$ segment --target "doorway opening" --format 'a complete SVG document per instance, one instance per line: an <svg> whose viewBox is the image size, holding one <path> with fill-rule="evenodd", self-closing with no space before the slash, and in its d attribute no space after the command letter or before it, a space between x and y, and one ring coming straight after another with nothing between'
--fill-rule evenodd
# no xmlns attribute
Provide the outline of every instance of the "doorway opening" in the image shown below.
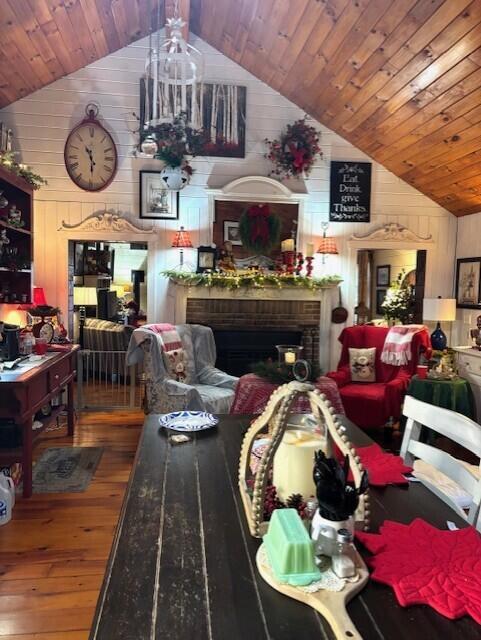
<svg viewBox="0 0 481 640"><path fill-rule="evenodd" d="M366 321L377 323L382 321L384 317L384 311L382 306L388 290L394 282L411 287L412 292L412 302L409 309L410 317L409 321L413 323L422 323L422 312L425 284L426 258L426 250L404 249L365 249L359 250L357 255L358 275L358 317L362 317Z"/></svg>
<svg viewBox="0 0 481 640"><path fill-rule="evenodd" d="M145 242L125 242L69 240L68 282L69 286L68 314L69 330L77 341L79 337L79 323L80 313L87 318L95 318L128 325L137 326L146 321L147 299L147 274L148 248Z"/></svg>

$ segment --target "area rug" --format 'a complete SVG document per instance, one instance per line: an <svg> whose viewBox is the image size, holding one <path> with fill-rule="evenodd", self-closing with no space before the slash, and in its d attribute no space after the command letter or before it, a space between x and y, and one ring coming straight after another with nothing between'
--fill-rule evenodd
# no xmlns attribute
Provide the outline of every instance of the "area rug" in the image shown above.
<svg viewBox="0 0 481 640"><path fill-rule="evenodd" d="M59 448L49 448L45 450L35 465L33 471L33 493L59 493L82 492L87 489L94 475L103 452L103 447L63 447Z"/></svg>

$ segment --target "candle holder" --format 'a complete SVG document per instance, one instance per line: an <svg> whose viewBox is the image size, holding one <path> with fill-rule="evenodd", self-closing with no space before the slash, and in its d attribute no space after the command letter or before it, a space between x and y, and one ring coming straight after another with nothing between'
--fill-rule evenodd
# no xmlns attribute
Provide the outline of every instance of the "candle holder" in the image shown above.
<svg viewBox="0 0 481 640"><path fill-rule="evenodd" d="M294 272L295 268L295 255L296 255L294 251L285 251L283 254L283 262L286 267L286 273L291 276Z"/></svg>
<svg viewBox="0 0 481 640"><path fill-rule="evenodd" d="M289 365L293 365L299 360L304 349L304 347L300 345L285 344L275 345L278 352L278 356L279 364L281 365L285 364Z"/></svg>
<svg viewBox="0 0 481 640"><path fill-rule="evenodd" d="M305 258L306 264L306 277L310 278L312 276L313 268L313 256L308 256Z"/></svg>
<svg viewBox="0 0 481 640"><path fill-rule="evenodd" d="M297 252L297 263L295 271L296 275L301 275L302 268L304 263L303 255L300 251L298 254Z"/></svg>

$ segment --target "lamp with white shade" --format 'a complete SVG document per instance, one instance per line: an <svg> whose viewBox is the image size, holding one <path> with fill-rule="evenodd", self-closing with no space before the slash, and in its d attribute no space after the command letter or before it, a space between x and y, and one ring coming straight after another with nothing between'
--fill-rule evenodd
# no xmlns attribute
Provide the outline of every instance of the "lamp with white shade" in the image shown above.
<svg viewBox="0 0 481 640"><path fill-rule="evenodd" d="M73 298L74 306L78 307L93 306L97 306L97 291L96 287L74 287L74 293Z"/></svg>
<svg viewBox="0 0 481 640"><path fill-rule="evenodd" d="M431 335L431 343L434 350L444 350L447 346L447 338L440 325L441 321L448 322L453 322L456 318L456 299L451 299L438 297L438 298L429 299L425 298L423 301L423 319L429 321L434 321L437 323L435 329Z"/></svg>

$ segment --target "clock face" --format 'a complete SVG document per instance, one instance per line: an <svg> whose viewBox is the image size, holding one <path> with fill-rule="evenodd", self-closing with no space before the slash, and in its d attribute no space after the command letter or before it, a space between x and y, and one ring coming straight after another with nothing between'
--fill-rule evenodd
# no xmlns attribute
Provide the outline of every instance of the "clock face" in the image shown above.
<svg viewBox="0 0 481 640"><path fill-rule="evenodd" d="M41 321L33 325L32 330L34 337L39 338L45 339L49 343L51 342L54 336L54 327L50 321L45 321L43 318Z"/></svg>
<svg viewBox="0 0 481 640"><path fill-rule="evenodd" d="M109 133L96 120L86 120L73 129L69 135L65 145L64 154L66 169L73 182L82 189L89 191L99 191L107 187L114 178L117 168L117 154L115 144Z"/></svg>
<svg viewBox="0 0 481 640"><path fill-rule="evenodd" d="M46 340L49 344L51 342L54 336L54 329L53 325L49 322L47 322L40 327L40 332L39 337Z"/></svg>

